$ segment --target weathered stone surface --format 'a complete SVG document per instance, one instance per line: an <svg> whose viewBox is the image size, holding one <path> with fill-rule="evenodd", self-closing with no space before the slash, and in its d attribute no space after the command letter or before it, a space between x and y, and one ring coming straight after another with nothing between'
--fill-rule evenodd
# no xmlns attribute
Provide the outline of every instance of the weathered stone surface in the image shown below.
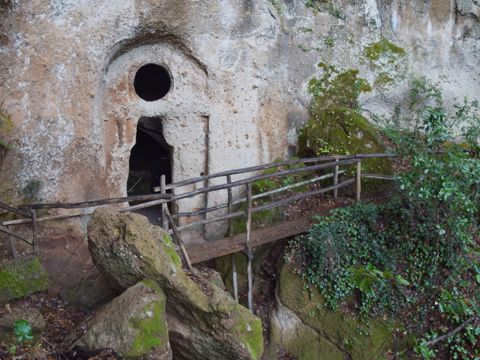
<svg viewBox="0 0 480 360"><path fill-rule="evenodd" d="M244 307L236 303L227 292L199 276L194 275L195 281L182 270L180 259L175 251L170 238L161 228L151 225L146 217L135 214L122 214L112 209L100 209L96 210L88 227L90 251L95 262L105 273L110 275L121 287L125 288L145 278L153 280L162 288L167 297L167 316L172 350L176 359L259 359L263 351L262 325L260 320Z"/></svg>
<svg viewBox="0 0 480 360"><path fill-rule="evenodd" d="M309 98L305 90L309 79L319 71L315 66L320 60L348 68L359 68L361 75L372 83L386 74L394 81L361 98L361 106L376 113L392 113L395 104L404 104L408 99L406 84L412 75L425 75L439 81L449 97L461 98L480 93L478 45L480 25L475 16L478 12L478 0L393 1L387 5L374 0L350 1L235 1L231 0L195 1L113 0L100 6L93 0L71 1L50 0L39 2L12 1L10 7L0 10L0 104L12 117L15 129L7 135L11 145L0 174L0 197L21 201L22 191L33 183L40 183L37 196L49 201L62 200L77 201L125 194L130 152L135 143L136 125L142 116L160 117L166 142L173 148L173 178L177 180L226 169L262 163L286 156L288 146L295 147L299 128L307 121ZM173 90L160 101L146 102L137 96L132 85L136 69L147 62L158 62L168 67L174 82ZM400 64L393 66L388 62L373 63L364 57L364 49L384 36L405 49L406 55ZM180 202L179 207L194 207L205 200L200 197ZM305 4L318 4L318 10ZM216 202L216 194L207 200Z"/></svg>
<svg viewBox="0 0 480 360"><path fill-rule="evenodd" d="M341 312L343 311L332 312L322 306L323 301L317 289L311 289L311 293L304 289L303 280L297 275L293 273L291 266L285 264L281 271L278 283L277 294L277 308L271 319L271 343L268 352L273 354L282 346L300 359L311 359L312 354L316 354L315 359L338 359L349 358L355 360L381 359L387 350L399 345L391 338L391 334L396 324L370 318L368 324L361 321L354 315Z"/></svg>
<svg viewBox="0 0 480 360"><path fill-rule="evenodd" d="M172 359L172 355L169 342L168 329L165 312L166 298L160 287L154 281L144 280L132 286L119 296L100 309L72 332L65 341L65 346L69 348L78 347L89 350L96 350L110 348L126 359L152 359L165 360Z"/></svg>
<svg viewBox="0 0 480 360"><path fill-rule="evenodd" d="M46 325L45 321L42 315L38 309L26 306L27 305L21 305L12 308L10 312L0 318L0 327L4 329L12 329L15 321L22 319L28 321L34 330L43 331Z"/></svg>
<svg viewBox="0 0 480 360"><path fill-rule="evenodd" d="M480 15L480 1L476 0L456 0L456 5L460 14L465 15L473 16L479 19Z"/></svg>
<svg viewBox="0 0 480 360"><path fill-rule="evenodd" d="M12 262L3 262L0 266L0 304L7 302L11 300L18 299L33 293L46 290L48 286L48 276L39 259L37 258L31 258L29 259L19 260L18 263Z"/></svg>
<svg viewBox="0 0 480 360"><path fill-rule="evenodd" d="M269 358L275 359L278 351L281 348L285 349L299 360L308 360L312 359L323 360L344 360L346 354L327 339L321 336L312 328L304 323L295 313L278 302L275 310L271 316L270 329L270 345L267 352Z"/></svg>

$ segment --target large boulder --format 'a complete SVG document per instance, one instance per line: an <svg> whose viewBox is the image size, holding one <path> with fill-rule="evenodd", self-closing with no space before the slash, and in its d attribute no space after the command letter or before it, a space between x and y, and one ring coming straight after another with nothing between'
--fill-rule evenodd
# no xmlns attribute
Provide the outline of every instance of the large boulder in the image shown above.
<svg viewBox="0 0 480 360"><path fill-rule="evenodd" d="M300 360L315 359L326 359L331 360L348 358L354 360L384 359L389 349L401 347L401 344L396 344L392 335L393 331L399 328L399 324L371 318L368 322L361 321L356 315L339 310L334 313L325 307L322 297L317 289L305 290L303 279L294 272L291 265L286 264L281 269L276 292L277 306L271 317L271 336L268 354L274 356L280 348L284 348Z"/></svg>
<svg viewBox="0 0 480 360"><path fill-rule="evenodd" d="M20 260L13 262L5 262L0 264L0 305L15 299L18 299L33 293L46 290L48 287L48 275L37 257Z"/></svg>
<svg viewBox="0 0 480 360"><path fill-rule="evenodd" d="M65 342L66 347L70 348L79 347L80 349L93 350L111 348L122 357L128 359L142 359L149 358L159 360L168 360L172 358L169 342L165 311L166 299L162 290L154 281L144 280L130 287L126 291L99 310L91 317L77 327L68 337Z"/></svg>
<svg viewBox="0 0 480 360"><path fill-rule="evenodd" d="M171 345L175 359L213 360L218 359L259 359L263 351L262 322L248 310L234 301L230 295L198 274L187 275L182 269L181 261L173 246L171 239L161 228L151 225L146 217L136 214L124 214L112 209L105 208L96 210L88 227L88 237L89 247L94 261L101 270L110 277L122 288L127 288L146 278L153 280L162 288L167 297L167 318Z"/></svg>

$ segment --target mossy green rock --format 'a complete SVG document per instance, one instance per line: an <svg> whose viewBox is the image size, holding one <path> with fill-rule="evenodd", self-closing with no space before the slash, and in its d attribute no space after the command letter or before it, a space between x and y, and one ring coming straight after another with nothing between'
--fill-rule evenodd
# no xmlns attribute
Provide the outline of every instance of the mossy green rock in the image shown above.
<svg viewBox="0 0 480 360"><path fill-rule="evenodd" d="M319 114L315 118L311 118L307 124L301 131L299 138L299 145L300 153L305 156L315 155L315 156L327 153L352 155L366 153L381 153L385 152L385 148L378 139L378 135L376 129L369 123L367 119L355 110L344 108L337 108L333 109L328 109ZM382 158L368 159L363 162L363 171L371 173L388 174L392 172L390 159Z"/></svg>
<svg viewBox="0 0 480 360"><path fill-rule="evenodd" d="M292 354L300 359L309 359L312 351L316 352L315 359L336 359L349 358L355 360L383 359L385 352L393 346L391 335L395 327L395 324L375 319L370 319L367 324L361 321L353 314L346 314L341 311L333 312L322 306L324 302L319 292L315 289L308 291L304 289L304 282L298 275L293 272L291 266L286 265L282 268L278 284L277 295L279 303L294 314L289 317L291 322L285 325L285 321L277 321L277 333L284 331L280 328L286 328L291 333L301 334L286 342L282 343ZM294 326L295 317L302 327ZM286 315L277 311L277 318ZM278 344L278 336L272 340Z"/></svg>
<svg viewBox="0 0 480 360"><path fill-rule="evenodd" d="M123 214L113 209L104 208L96 210L88 226L89 249L97 266L123 288L128 287L145 278L155 281L163 290L167 297L167 312L169 316L169 334L172 349L175 359L196 359L200 360L229 359L259 359L263 352L262 322L247 309L240 305L224 290L205 279L197 272L194 277L188 276L182 269L180 259L175 251L170 238L161 228L150 224L146 217L136 214Z"/></svg>
<svg viewBox="0 0 480 360"><path fill-rule="evenodd" d="M31 258L29 259L19 260L17 263L13 262L2 263L0 269L0 305L11 300L18 299L33 293L47 290L48 286L48 275L38 258Z"/></svg>
<svg viewBox="0 0 480 360"><path fill-rule="evenodd" d="M90 317L76 329L67 339L65 345L69 348L77 346L89 350L96 350L106 348L111 348L125 359L143 359L148 357L163 360L171 359L172 355L169 342L165 308L166 304L166 298L161 288L154 281L145 280L127 289L126 291L96 312L94 316Z"/></svg>
<svg viewBox="0 0 480 360"><path fill-rule="evenodd" d="M312 328L307 325L292 311L281 304L281 302L277 302L277 307L271 316L270 331L270 346L266 351L267 359L274 359L278 357L278 353L280 349L285 349L299 360L308 360L312 359L321 360L345 360L345 354L328 340L321 336Z"/></svg>

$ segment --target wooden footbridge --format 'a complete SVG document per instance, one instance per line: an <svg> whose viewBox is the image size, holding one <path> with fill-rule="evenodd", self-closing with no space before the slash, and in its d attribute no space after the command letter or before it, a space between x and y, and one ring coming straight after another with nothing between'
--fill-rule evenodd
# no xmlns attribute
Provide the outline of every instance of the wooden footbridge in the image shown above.
<svg viewBox="0 0 480 360"><path fill-rule="evenodd" d="M369 178L373 179L392 180L392 176L380 174L368 174L362 172L362 163L374 158L393 157L389 154L361 154L353 155L326 156L277 162L211 174L166 185L164 175L155 194L106 199L76 203L31 204L16 207L0 202L0 208L5 213L14 213L18 218L14 220L4 221L0 226L0 232L7 236L13 256L17 258L16 240L26 242L38 252L37 226L39 222L63 220L78 217L90 216L97 207L116 204L123 204L119 211L130 212L153 207L161 207L161 226L173 236L187 267L191 270L193 264L242 251L247 257L248 299L248 308L253 309L253 276L252 272L253 250L257 246L298 235L307 231L311 224L311 219L303 217L284 221L258 229L253 228L253 218L256 213L272 210L320 194L331 193L333 198L337 198L339 190L348 187L352 188L356 202L361 199L362 179ZM227 234L225 238L192 245L184 244L183 234L213 223L224 223ZM224 199L215 204L186 212L178 212L180 202L199 196L206 196L214 192L223 194L214 198ZM38 210L72 209L70 213L66 214L37 217ZM30 240L11 229L24 223L31 227L32 235ZM234 297L238 300L237 266L232 256L232 269ZM269 181L269 190L254 194L253 187L263 181ZM234 234L234 221L244 220L245 231L239 234ZM135 201L136 205L127 205ZM192 188L196 190L185 191Z"/></svg>

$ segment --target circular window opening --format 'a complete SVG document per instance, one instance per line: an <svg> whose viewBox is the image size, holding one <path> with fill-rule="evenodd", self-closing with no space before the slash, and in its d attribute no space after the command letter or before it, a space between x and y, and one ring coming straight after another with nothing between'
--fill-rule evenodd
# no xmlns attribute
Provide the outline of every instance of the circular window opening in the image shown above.
<svg viewBox="0 0 480 360"><path fill-rule="evenodd" d="M134 87L136 92L139 97L146 101L155 101L164 97L170 90L172 82L170 74L166 68L157 64L146 64L137 71L134 80Z"/></svg>

